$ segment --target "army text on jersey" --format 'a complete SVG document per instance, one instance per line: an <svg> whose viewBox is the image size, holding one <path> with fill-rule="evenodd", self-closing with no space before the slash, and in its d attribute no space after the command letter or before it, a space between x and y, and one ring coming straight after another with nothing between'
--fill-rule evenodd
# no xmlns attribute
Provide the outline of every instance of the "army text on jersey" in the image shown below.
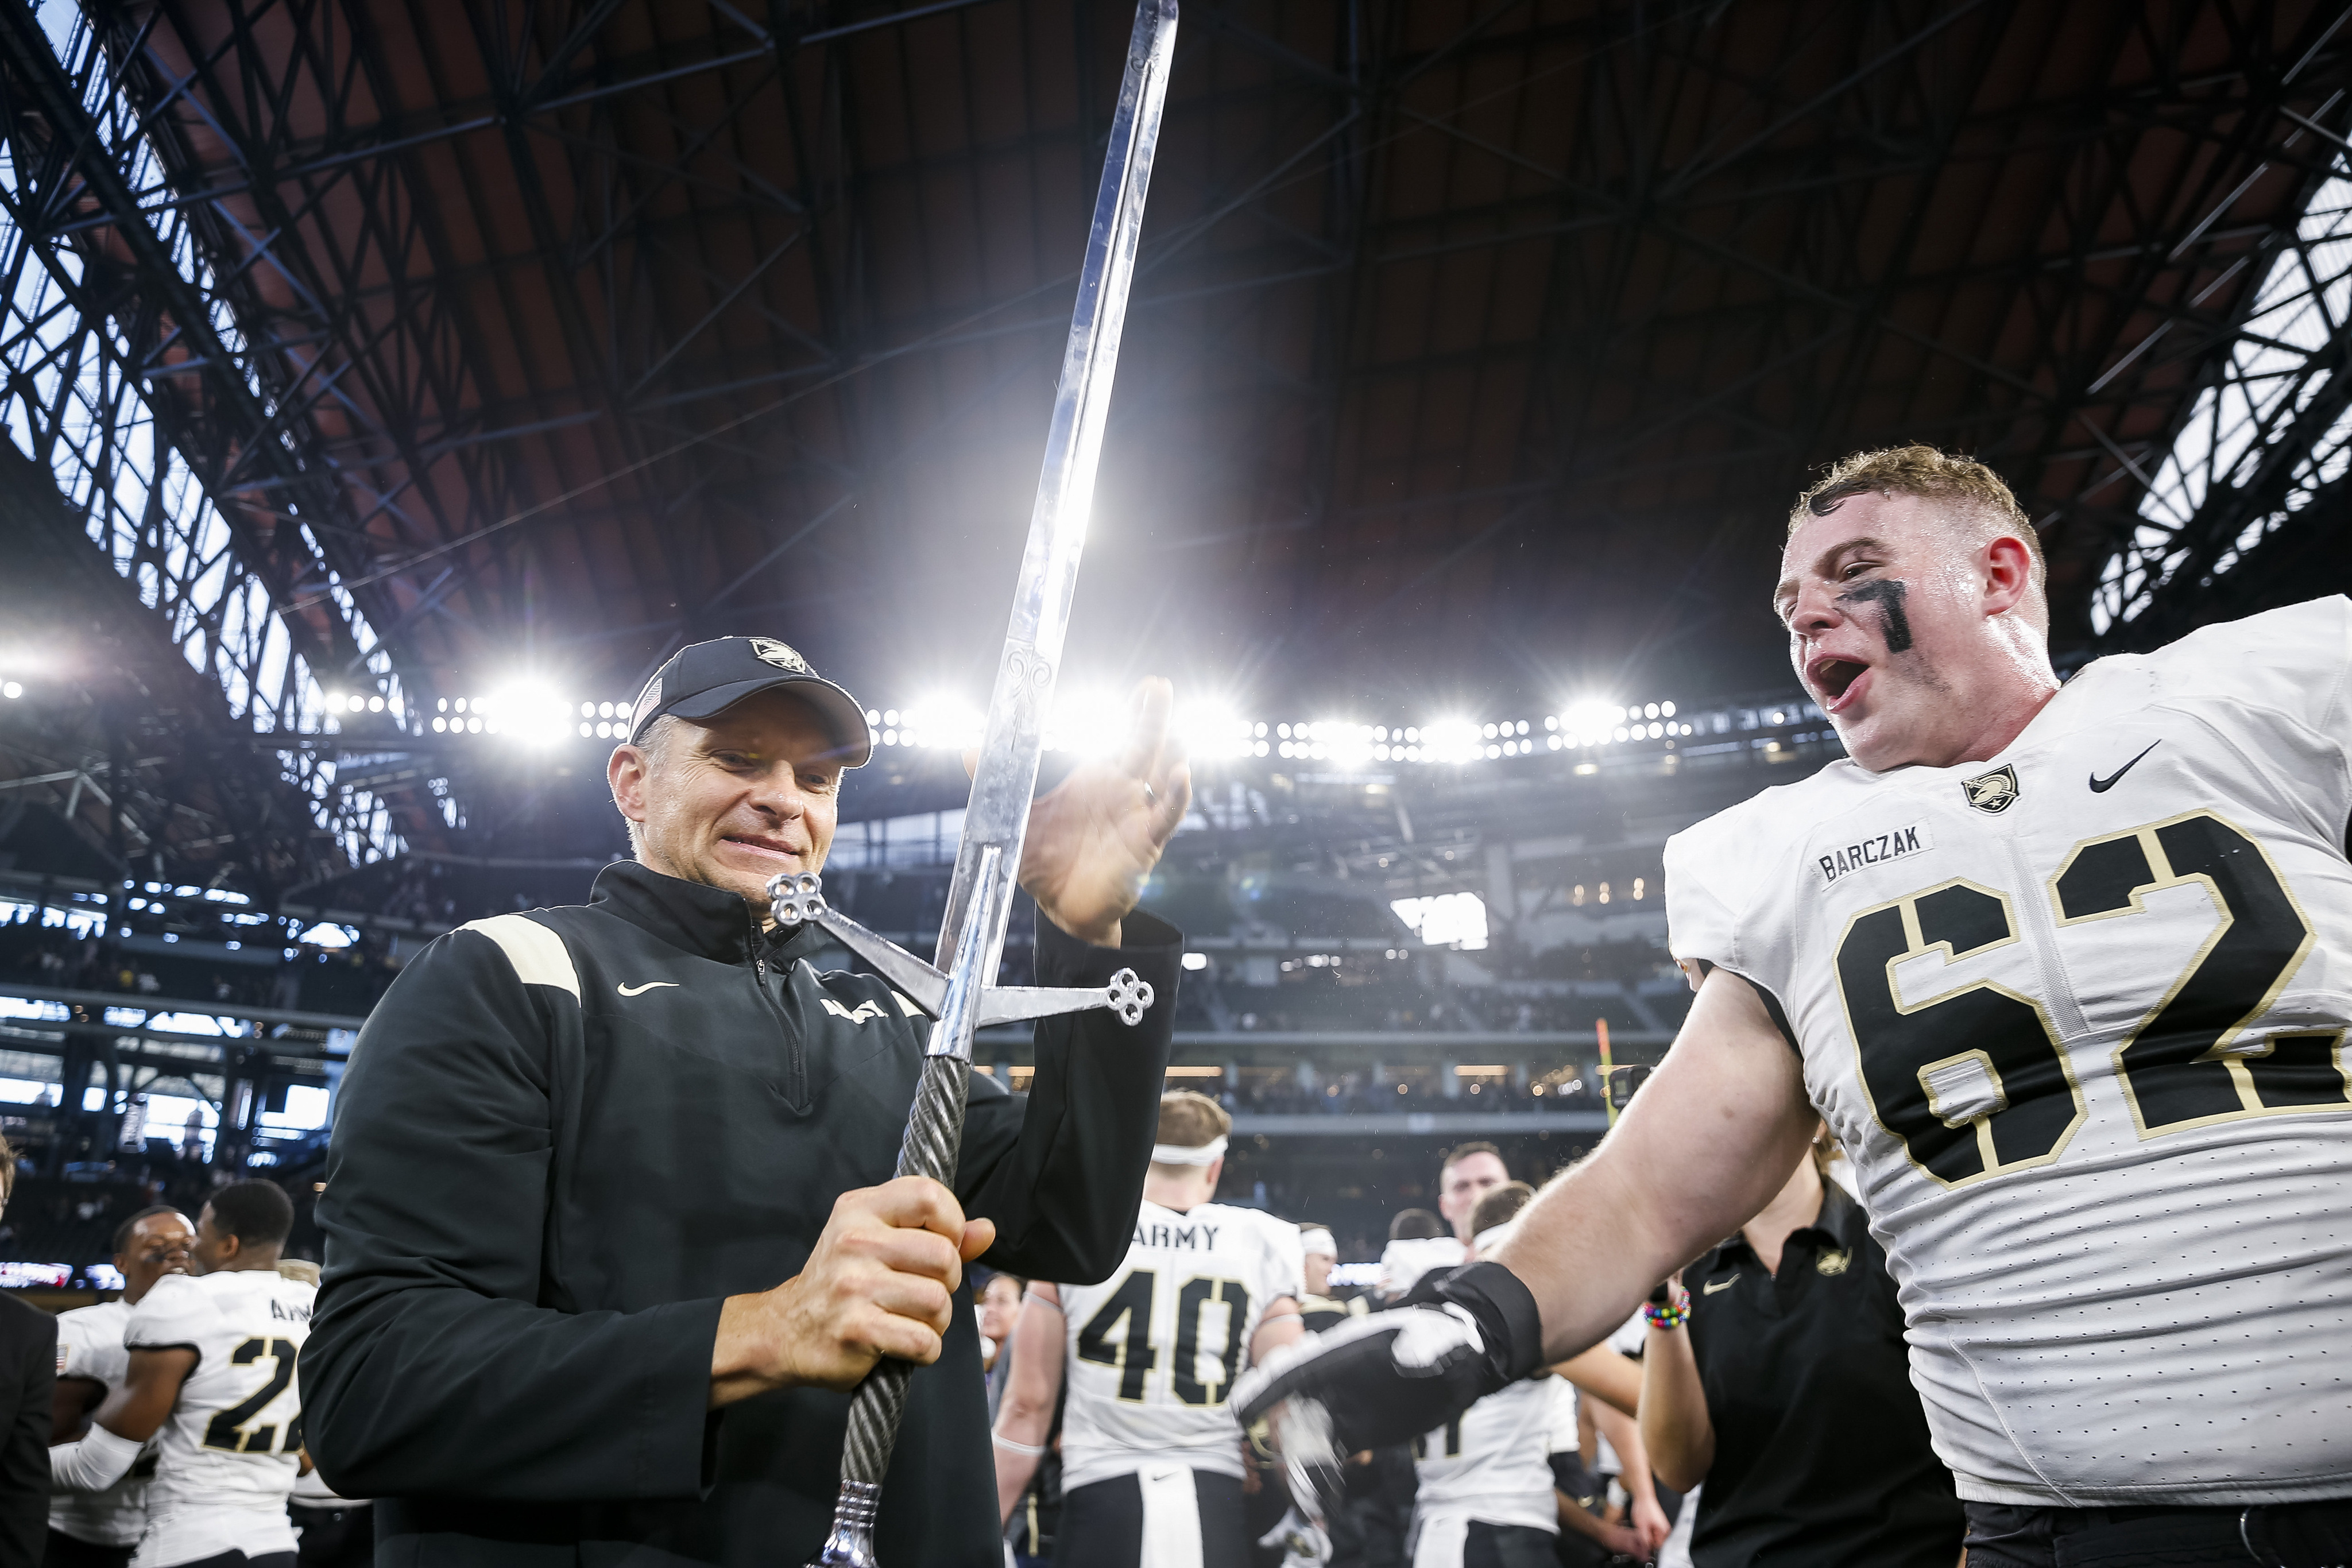
<svg viewBox="0 0 2352 1568"><path fill-rule="evenodd" d="M1139 1213L1133 1245L1119 1270L1102 1284L1057 1286L1067 1334L1062 1446L1065 1491L1172 1460L1238 1479L1242 1476L1241 1433L1225 1402L1265 1311L1277 1301L1302 1297L1303 1255L1297 1228L1260 1211L1210 1203L1181 1213L1146 1201Z"/></svg>

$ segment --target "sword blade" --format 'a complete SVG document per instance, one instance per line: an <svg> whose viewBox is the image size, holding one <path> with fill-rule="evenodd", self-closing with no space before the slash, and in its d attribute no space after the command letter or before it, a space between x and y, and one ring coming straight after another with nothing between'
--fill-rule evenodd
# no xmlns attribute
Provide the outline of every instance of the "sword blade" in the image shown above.
<svg viewBox="0 0 2352 1568"><path fill-rule="evenodd" d="M994 688L935 961L947 982L901 1154L900 1171L951 1182L960 1151L971 1041L999 964L1085 533L1173 46L1177 0L1140 0L1098 193L1018 585ZM912 1373L908 1363L885 1360L862 1382L851 1404L833 1533L817 1559L817 1568L873 1568L872 1529ZM1148 1000L1147 991L1125 998L1131 1023ZM1137 988L1129 973L1114 978L1112 992Z"/></svg>
<svg viewBox="0 0 2352 1568"><path fill-rule="evenodd" d="M1141 0L1137 13L1086 254L1016 593L992 694L935 961L944 970L956 956L974 906L984 847L999 847L996 873L1008 881L1003 895L980 902L994 920L980 949L986 978L997 973L1042 748L1044 721L1050 708L1089 513L1176 29L1177 0Z"/></svg>

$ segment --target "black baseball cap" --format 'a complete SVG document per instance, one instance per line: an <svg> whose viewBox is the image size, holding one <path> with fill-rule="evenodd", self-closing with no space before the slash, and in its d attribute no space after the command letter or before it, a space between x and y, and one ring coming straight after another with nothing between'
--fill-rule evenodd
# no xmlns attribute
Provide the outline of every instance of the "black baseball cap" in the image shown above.
<svg viewBox="0 0 2352 1568"><path fill-rule="evenodd" d="M817 675L798 651L777 640L753 636L730 636L688 645L668 658L649 679L632 709L628 739L636 744L653 720L667 714L695 721L714 717L740 701L764 691L788 687L819 713L833 731L838 746L833 755L853 768L870 761L874 741L863 709L845 689Z"/></svg>

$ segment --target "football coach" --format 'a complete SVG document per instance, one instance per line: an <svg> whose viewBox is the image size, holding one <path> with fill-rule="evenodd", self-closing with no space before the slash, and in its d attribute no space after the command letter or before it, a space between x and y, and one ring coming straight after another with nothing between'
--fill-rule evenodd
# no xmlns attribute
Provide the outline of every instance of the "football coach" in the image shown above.
<svg viewBox="0 0 2352 1568"><path fill-rule="evenodd" d="M778 872L821 869L835 831L843 770L867 761L873 743L859 705L780 642L731 636L684 648L655 674L607 769L635 852L598 875L590 904L484 918L438 938L404 969L362 1030L338 1105L320 1218L328 1245L318 1316L299 1362L307 1448L340 1494L377 1500L377 1562L406 1565L802 1564L827 1535L851 1390L882 1354L919 1363L887 1484L877 1547L893 1568L997 1568L1003 1560L974 1314L961 1270L972 1259L1022 1275L1096 1281L1120 1263L1141 1195L1170 1046L1182 938L1132 905L1190 801L1189 769L1168 737L1169 686L1145 683L1123 755L1080 768L1034 807L1020 880L1034 899L1037 983L1096 987L1132 967L1161 998L1133 1029L1102 1009L1039 1020L1027 1095L975 1074L955 1186L892 1176L930 1022L880 978L813 967L821 932L772 928L763 889Z"/></svg>

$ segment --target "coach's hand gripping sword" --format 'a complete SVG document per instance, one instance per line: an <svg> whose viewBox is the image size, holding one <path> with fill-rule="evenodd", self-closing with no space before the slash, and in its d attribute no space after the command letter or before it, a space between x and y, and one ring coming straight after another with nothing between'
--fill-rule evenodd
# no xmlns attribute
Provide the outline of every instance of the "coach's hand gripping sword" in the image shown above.
<svg viewBox="0 0 2352 1568"><path fill-rule="evenodd" d="M1139 0L1103 170L1017 589L991 704L934 964L927 964L827 905L814 873L781 874L767 888L780 925L814 922L867 960L936 1019L897 1171L952 1183L965 1114L972 1040L978 1027L1107 1006L1133 1026L1153 1001L1151 988L1123 969L1103 988L994 988L1042 749L1090 507L1175 34L1177 0ZM813 1568L871 1568L877 1562L871 1533L880 1490L905 1406L911 1364L886 1357L862 1382L852 1402L833 1531Z"/></svg>

